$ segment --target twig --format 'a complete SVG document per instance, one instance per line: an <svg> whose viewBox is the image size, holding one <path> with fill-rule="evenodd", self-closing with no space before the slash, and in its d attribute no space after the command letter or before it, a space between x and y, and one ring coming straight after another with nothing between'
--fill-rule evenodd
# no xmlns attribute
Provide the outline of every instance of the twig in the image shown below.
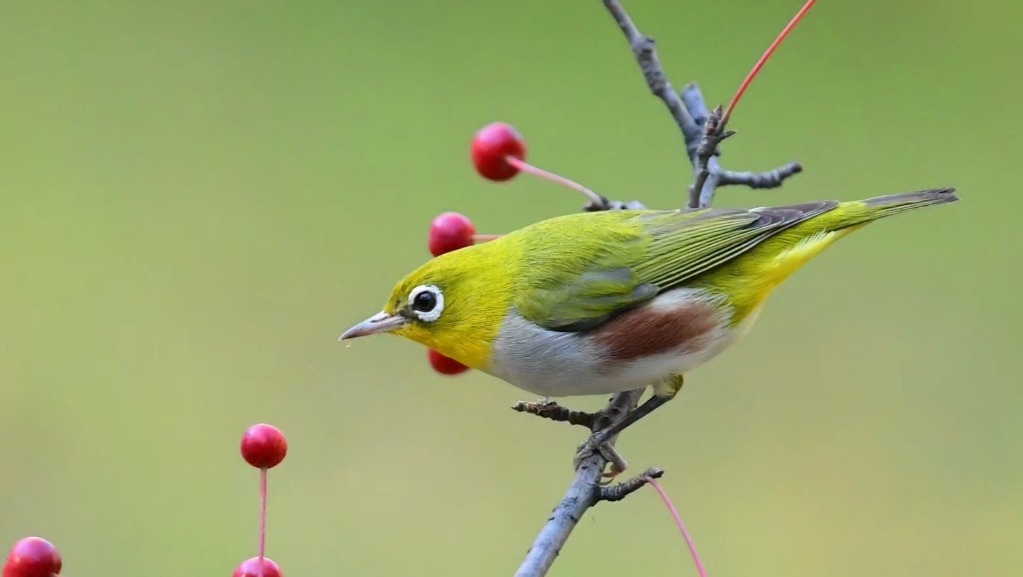
<svg viewBox="0 0 1023 577"><path fill-rule="evenodd" d="M719 143L733 133L725 130L726 119L723 112L719 112L713 130L707 131L706 123L713 115L709 113L703 96L697 84L693 83L686 86L680 94L676 93L664 72L656 52L654 39L641 33L617 0L604 0L604 4L626 37L637 62L652 93L664 102L683 136L688 156L695 172L694 183L690 188L687 206L692 209L705 208L711 206L717 187L725 185L741 184L757 188L772 188L781 186L784 180L800 171L801 167L796 162L764 173L736 173L721 169L717 160ZM737 175L748 175L744 178L731 178ZM792 166L799 166L799 170L792 170Z"/></svg>
<svg viewBox="0 0 1023 577"><path fill-rule="evenodd" d="M529 402L521 401L512 406L513 410L530 414L558 422L566 422L573 425L578 425L592 429L597 414L569 409L551 400L544 400L542 401Z"/></svg>
<svg viewBox="0 0 1023 577"><path fill-rule="evenodd" d="M655 47L655 40L641 33L617 0L604 0L604 4L624 34L641 69L650 91L664 102L682 133L690 157L695 157L696 149L702 136L700 128L666 76L660 63Z"/></svg>
<svg viewBox="0 0 1023 577"><path fill-rule="evenodd" d="M708 181L715 172L710 162L720 154L718 147L722 141L736 132L724 130L722 106L717 106L710 114L703 127L704 135L697 148L694 184L690 189L689 202L688 206L693 209L706 207L710 205L717 179L716 177L709 188L707 187ZM706 204L703 202L708 188L710 193Z"/></svg>
<svg viewBox="0 0 1023 577"><path fill-rule="evenodd" d="M691 82L684 87L680 95L684 105L701 128L701 130L708 118L709 114L704 97L701 90L697 82ZM690 157L695 166L695 146ZM695 136L697 147L702 133L702 131Z"/></svg>
<svg viewBox="0 0 1023 577"><path fill-rule="evenodd" d="M559 554L575 526L589 508L599 502L600 490L599 482L607 462L598 450L582 461L568 490L540 532L515 575L519 577L539 577L544 576ZM603 429L635 408L643 393L643 388L614 395L608 405L595 415L592 431Z"/></svg>
<svg viewBox="0 0 1023 577"><path fill-rule="evenodd" d="M664 471L658 468L650 468L639 475L612 487L601 487L598 496L599 500L611 502L619 501L638 490L649 483L653 479L663 477Z"/></svg>
<svg viewBox="0 0 1023 577"><path fill-rule="evenodd" d="M804 170L799 162L793 162L769 171L757 173L751 172L739 172L723 170L719 170L718 186L737 185L744 185L754 189L772 188L780 186L783 180Z"/></svg>

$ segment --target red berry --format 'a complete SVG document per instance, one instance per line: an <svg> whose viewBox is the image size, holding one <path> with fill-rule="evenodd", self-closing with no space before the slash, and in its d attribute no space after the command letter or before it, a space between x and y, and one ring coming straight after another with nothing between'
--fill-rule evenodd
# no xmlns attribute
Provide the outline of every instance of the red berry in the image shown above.
<svg viewBox="0 0 1023 577"><path fill-rule="evenodd" d="M258 556L245 561L237 567L231 577L259 577L260 573L260 560ZM262 577L283 577L279 567L275 562L268 558L264 557L262 567Z"/></svg>
<svg viewBox="0 0 1023 577"><path fill-rule="evenodd" d="M272 468L281 463L287 454L287 442L283 433L277 428L267 424L257 424L249 428L243 436L241 443L241 452L244 459L252 466L258 468Z"/></svg>
<svg viewBox="0 0 1023 577"><path fill-rule="evenodd" d="M439 373L446 375L456 375L469 370L469 367L432 349L428 349L428 359L433 368Z"/></svg>
<svg viewBox="0 0 1023 577"><path fill-rule="evenodd" d="M455 212L446 212L435 218L431 225L429 235L429 251L435 256L470 246L474 244L475 227L469 219L463 215Z"/></svg>
<svg viewBox="0 0 1023 577"><path fill-rule="evenodd" d="M62 560L58 550L50 543L44 539L37 537L27 537L17 542L12 549L3 567L2 577L49 577L60 573L62 566Z"/></svg>
<svg viewBox="0 0 1023 577"><path fill-rule="evenodd" d="M512 126L502 123L492 123L481 129L475 136L472 142L471 152L472 160L478 173L485 178L495 181L505 181L519 173L519 169L509 164L506 159L510 156L524 160L526 153L526 145L520 133Z"/></svg>

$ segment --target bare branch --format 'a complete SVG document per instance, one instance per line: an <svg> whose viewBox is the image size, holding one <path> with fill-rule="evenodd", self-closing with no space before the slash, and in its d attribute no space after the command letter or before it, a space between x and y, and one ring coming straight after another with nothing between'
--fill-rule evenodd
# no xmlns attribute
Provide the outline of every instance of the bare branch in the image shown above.
<svg viewBox="0 0 1023 577"><path fill-rule="evenodd" d="M711 176L716 176L715 167L711 164L719 154L718 146L725 139L733 135L735 131L725 131L723 124L723 110L719 104L710 114L703 127L704 135L697 149L696 158L696 172L694 183L690 189L689 202L688 206L693 209L706 207L710 205L717 182L716 177L711 181ZM703 199L709 195L710 200L704 203Z"/></svg>
<svg viewBox="0 0 1023 577"><path fill-rule="evenodd" d="M727 120L720 106L710 112L697 83L687 84L681 93L677 93L663 71L653 39L641 33L617 0L603 0L604 4L624 34L651 92L663 101L683 136L688 157L694 169L694 183L689 189L688 207L695 209L709 207L719 186L744 185L753 188L773 188L803 169L799 163L793 163L762 173L728 171L721 168L718 160L720 143L735 133L726 129ZM566 493L540 532L515 577L543 577L561 551L572 531L585 512L599 502L621 500L663 474L660 469L652 468L638 476L612 487L603 487L600 483L608 463L607 450L594 450L588 454L580 453L576 474ZM603 410L593 413L570 410L551 401L516 404L513 409L556 421L585 426L595 433L620 420L636 408L644 392L642 388L614 395ZM612 210L644 207L637 201L622 203L601 197L599 202L592 202L584 207L585 211ZM612 447L617 438L611 438L608 445Z"/></svg>
<svg viewBox="0 0 1023 577"><path fill-rule="evenodd" d="M516 573L516 577L541 577L545 575L561 551L572 531L585 512L599 501L600 489L599 482L607 462L598 450L581 462L573 480L566 493L538 535L521 566ZM622 417L637 406L644 390L641 388L614 395L605 409L595 414L593 430L600 430Z"/></svg>
<svg viewBox="0 0 1023 577"><path fill-rule="evenodd" d="M695 81L686 85L683 89L680 95L684 105L690 113L696 123L702 128L709 116L709 112L703 95L701 90ZM702 130L697 136L696 141L698 145L699 139L702 135ZM693 161L694 165L696 161L694 157Z"/></svg>
<svg viewBox="0 0 1023 577"><path fill-rule="evenodd" d="M611 487L601 487L597 498L601 501L613 502L621 500L638 490L649 483L650 479L656 479L662 477L664 473L663 469L655 468L649 468L641 474L615 486Z"/></svg>
<svg viewBox="0 0 1023 577"><path fill-rule="evenodd" d="M781 186L784 180L802 171L802 165L797 162L793 162L767 172L739 172L723 170L719 170L718 186L737 185L743 185L755 189L775 188Z"/></svg>
<svg viewBox="0 0 1023 577"><path fill-rule="evenodd" d="M566 422L570 424L583 426L592 430L596 414L592 413L568 409L551 400L543 400L532 402L520 401L511 407L516 411L534 415L558 422Z"/></svg>
<svg viewBox="0 0 1023 577"><path fill-rule="evenodd" d="M712 203L717 188L726 185L744 185L754 188L772 188L781 186L784 180L801 171L801 165L793 163L765 173L729 172L720 168L717 158L720 153L718 145L735 132L724 129L727 121L720 106L710 113L700 89L696 83L687 84L680 94L676 94L661 65L655 49L655 41L641 33L617 0L603 0L605 5L625 35L651 92L664 102L682 133L688 156L694 168L694 183L689 188L687 207L692 209L709 207Z"/></svg>
<svg viewBox="0 0 1023 577"><path fill-rule="evenodd" d="M624 34L641 69L650 91L664 102L682 133L689 156L693 157L701 137L700 128L665 75L656 51L654 39L644 35L640 32L617 0L604 0L604 4Z"/></svg>
<svg viewBox="0 0 1023 577"><path fill-rule="evenodd" d="M599 480L605 463L602 457L597 453L581 464L565 496L553 511L548 521L540 532L519 569L516 573L516 577L540 577L545 575L561 551L572 531L587 509L595 504Z"/></svg>

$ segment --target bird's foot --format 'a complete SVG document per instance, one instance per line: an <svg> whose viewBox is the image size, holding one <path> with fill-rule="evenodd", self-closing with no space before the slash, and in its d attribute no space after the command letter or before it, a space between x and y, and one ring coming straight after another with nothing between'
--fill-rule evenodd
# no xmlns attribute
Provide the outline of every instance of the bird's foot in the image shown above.
<svg viewBox="0 0 1023 577"><path fill-rule="evenodd" d="M595 452L599 452L602 457L611 465L608 471L602 472L600 484L605 485L609 484L619 475L627 469L627 462L609 441L600 441L600 435L598 433L593 435L585 442L579 446L577 453L574 459L574 468L578 469L582 461L592 456Z"/></svg>

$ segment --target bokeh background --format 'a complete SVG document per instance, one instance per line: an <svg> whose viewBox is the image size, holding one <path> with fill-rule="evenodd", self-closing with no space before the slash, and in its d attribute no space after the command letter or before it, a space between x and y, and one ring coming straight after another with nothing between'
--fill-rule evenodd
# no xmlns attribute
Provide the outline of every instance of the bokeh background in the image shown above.
<svg viewBox="0 0 1023 577"><path fill-rule="evenodd" d="M481 232L503 232L581 207L581 196L525 175L500 186L478 178L467 159L472 134L490 120L513 122L528 139L531 160L617 198L677 208L692 177L676 130L660 102L650 96L622 36L599 2L349 2L4 0L0 10L0 549L29 534L43 535L61 547L68 576L226 574L257 551L257 475L236 452L240 435L252 422L274 422L290 437L290 457L270 475L269 553L289 575L511 575L571 477L570 459L585 432L515 414L508 405L530 396L481 373L446 379L433 373L420 346L392 337L338 344L337 334L380 308L394 282L425 259L429 220L445 209L469 214ZM779 191L725 190L718 205L758 206L828 198L853 199L934 186L956 185L964 202L880 222L829 250L777 293L749 338L691 376L680 400L625 435L620 445L635 471L659 464L712 575L1019 575L1023 568L1023 400L1019 338L1023 199L1016 174L1022 149L1020 4L1010 0L821 2L769 63L735 113L723 163L734 169L767 169L796 158L808 168ZM801 5L801 0L721 1L625 0L640 29L653 36L674 83L698 79L711 103L727 101L761 52ZM583 519L551 575L695 575L683 543L653 490L619 504L598 506ZM603 398L569 401L593 409Z"/></svg>

